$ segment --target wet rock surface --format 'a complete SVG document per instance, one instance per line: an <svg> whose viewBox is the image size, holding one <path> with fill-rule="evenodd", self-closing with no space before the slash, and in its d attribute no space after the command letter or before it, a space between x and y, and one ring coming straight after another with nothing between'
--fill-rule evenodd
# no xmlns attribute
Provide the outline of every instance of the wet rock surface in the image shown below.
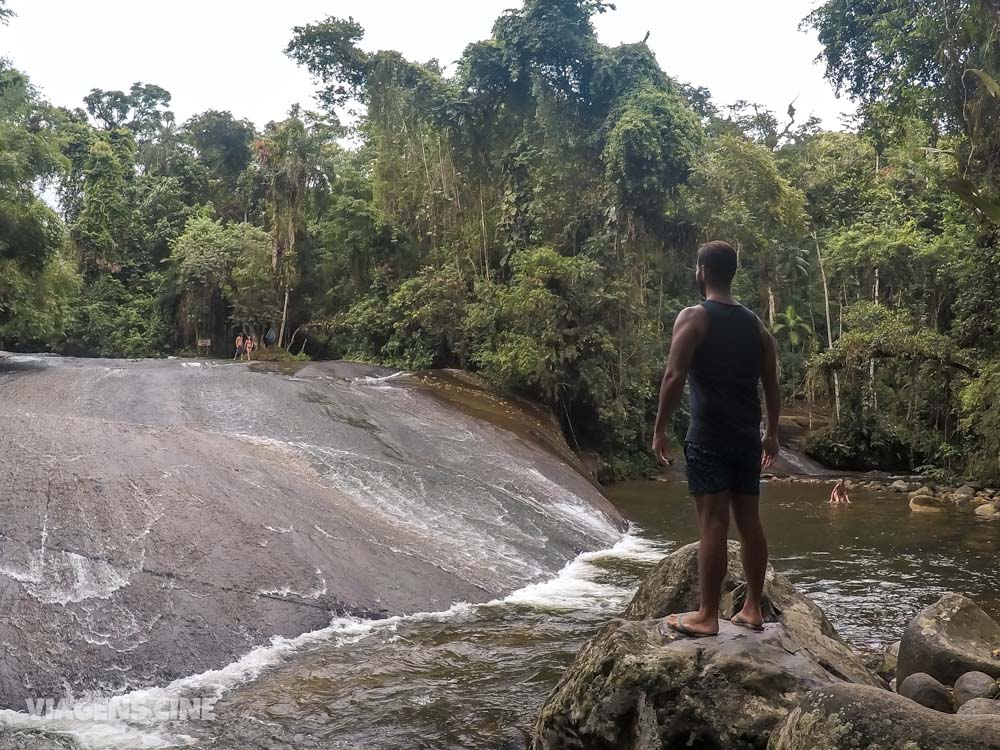
<svg viewBox="0 0 1000 750"><path fill-rule="evenodd" d="M910 498L910 509L916 512L942 512L955 506L953 503L945 498L935 496L928 494L917 494Z"/></svg>
<svg viewBox="0 0 1000 750"><path fill-rule="evenodd" d="M781 624L769 624L763 633L755 633L723 622L718 637L703 639L663 636L657 620L614 622L583 649L541 711L535 730L535 750L558 750L564 748L616 748L623 750L684 747L701 748L765 748L770 732L807 692L839 681L814 660Z"/></svg>
<svg viewBox="0 0 1000 750"><path fill-rule="evenodd" d="M967 672L981 671L993 677L1000 677L1000 660L993 657L992 652L1000 642L1000 626L972 601L959 594L945 594L939 601L920 612L906 627L900 646L896 676L901 685L911 673L924 672L946 685L952 685Z"/></svg>
<svg viewBox="0 0 1000 750"><path fill-rule="evenodd" d="M786 577L777 573L769 565L765 582L765 620L778 622L828 670L846 680L883 687L882 681L868 670L861 659L838 635L835 628L817 605L797 590ZM626 619L644 620L664 617L669 614L697 610L699 598L697 566L697 543L686 546L664 559L644 581L623 615ZM740 557L740 544L730 540L728 547L728 572L723 582L720 615L727 620L742 609L745 592L745 575Z"/></svg>
<svg viewBox="0 0 1000 750"><path fill-rule="evenodd" d="M690 545L667 557L643 583L621 619L610 624L581 651L545 704L535 726L534 740L537 750L600 748L639 750L680 747L745 750L766 747L771 732L809 691L848 680L874 686L882 683L840 639L824 615L783 577L769 569L765 594L768 599L765 630L761 634L721 621L719 636L695 639L663 632L660 617L693 609L697 596L696 545ZM730 543L730 573L724 585L723 615L739 608L743 585L738 544Z"/></svg>
<svg viewBox="0 0 1000 750"><path fill-rule="evenodd" d="M1000 502L994 501L984 503L975 508L975 513L979 516L986 518L1000 518Z"/></svg>
<svg viewBox="0 0 1000 750"><path fill-rule="evenodd" d="M0 705L23 710L25 698L59 697L66 689L123 691L220 667L276 636L291 637L324 627L337 615L371 616L446 609L456 601L482 602L553 574L583 549L600 549L617 540L620 519L590 482L571 466L527 438L455 409L383 371L353 365L292 372L228 363L165 361L91 361L0 356L0 452L0 596L6 615L0 623ZM542 428L531 415L524 433Z"/></svg>
<svg viewBox="0 0 1000 750"><path fill-rule="evenodd" d="M973 750L1000 750L1000 717L979 715L949 715L926 708L893 693L860 685L840 684L810 693L787 717L772 737L768 750Z"/></svg>

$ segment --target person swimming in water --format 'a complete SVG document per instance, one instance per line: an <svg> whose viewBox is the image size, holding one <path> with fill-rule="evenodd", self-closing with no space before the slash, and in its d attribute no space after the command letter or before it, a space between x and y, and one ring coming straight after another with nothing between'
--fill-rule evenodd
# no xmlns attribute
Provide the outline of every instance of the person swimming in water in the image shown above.
<svg viewBox="0 0 1000 750"><path fill-rule="evenodd" d="M851 504L846 484L844 479L840 479L835 485L831 493L829 503L833 505L844 504Z"/></svg>

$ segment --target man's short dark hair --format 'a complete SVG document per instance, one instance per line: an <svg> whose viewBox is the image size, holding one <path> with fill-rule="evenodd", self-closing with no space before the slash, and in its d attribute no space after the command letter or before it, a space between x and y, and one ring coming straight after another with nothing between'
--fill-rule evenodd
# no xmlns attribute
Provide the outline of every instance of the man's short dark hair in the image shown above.
<svg viewBox="0 0 1000 750"><path fill-rule="evenodd" d="M697 261L699 266L704 267L707 282L721 286L730 286L736 274L738 262L736 252L729 243L722 241L713 241L705 244L698 250Z"/></svg>

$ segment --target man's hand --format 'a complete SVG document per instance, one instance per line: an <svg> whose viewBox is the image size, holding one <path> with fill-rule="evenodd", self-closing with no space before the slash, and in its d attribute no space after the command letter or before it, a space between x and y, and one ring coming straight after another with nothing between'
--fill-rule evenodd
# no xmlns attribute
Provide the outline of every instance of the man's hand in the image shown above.
<svg viewBox="0 0 1000 750"><path fill-rule="evenodd" d="M670 456L670 448L668 440L665 433L658 431L654 436L652 450L657 460L662 464L668 466L672 464L672 460Z"/></svg>
<svg viewBox="0 0 1000 750"><path fill-rule="evenodd" d="M776 434L766 433L763 442L762 469L765 470L770 468L775 462L778 457L780 449L779 443Z"/></svg>

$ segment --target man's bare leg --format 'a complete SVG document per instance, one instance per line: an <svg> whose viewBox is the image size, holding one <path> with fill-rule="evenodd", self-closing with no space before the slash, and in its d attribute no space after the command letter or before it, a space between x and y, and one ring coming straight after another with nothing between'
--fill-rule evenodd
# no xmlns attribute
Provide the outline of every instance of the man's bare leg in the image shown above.
<svg viewBox="0 0 1000 750"><path fill-rule="evenodd" d="M732 494L727 492L713 495L700 496L695 498L700 530L700 539L698 560L700 596L699 609L693 612L670 616L667 621L670 626L677 626L682 619L684 629L699 634L717 634L719 627L719 611L722 583L727 571L728 563L727 535L729 524L730 505L733 499Z"/></svg>
<svg viewBox="0 0 1000 750"><path fill-rule="evenodd" d="M763 624L761 602L768 558L768 546L759 515L759 496L735 495L732 501L733 514L742 542L742 560L747 580L747 596L743 607L738 616L744 621L758 627Z"/></svg>

